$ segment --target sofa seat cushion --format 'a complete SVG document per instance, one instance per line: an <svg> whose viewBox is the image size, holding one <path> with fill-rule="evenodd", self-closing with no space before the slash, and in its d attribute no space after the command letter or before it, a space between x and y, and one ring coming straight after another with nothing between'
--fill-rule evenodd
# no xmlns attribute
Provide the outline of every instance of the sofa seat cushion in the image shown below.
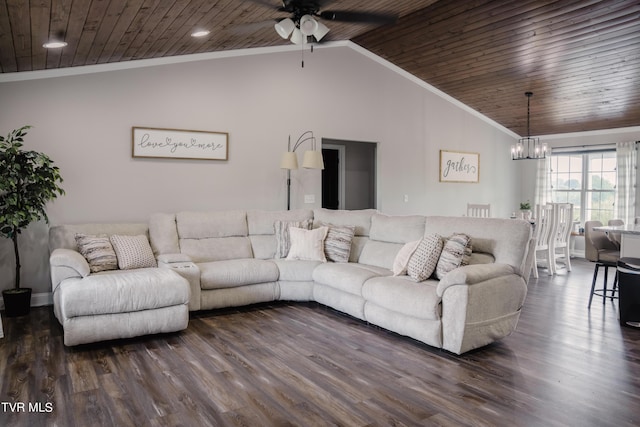
<svg viewBox="0 0 640 427"><path fill-rule="evenodd" d="M201 289L216 289L229 288L247 285L264 283L277 281L279 276L279 271L277 266L273 261L249 258L220 261L215 261L196 264L200 269L201 274L200 279Z"/></svg>
<svg viewBox="0 0 640 427"><path fill-rule="evenodd" d="M307 281L311 282L313 279L312 275L315 268L323 262L319 261L296 260L276 259L272 261L277 265L279 272L279 281Z"/></svg>
<svg viewBox="0 0 640 427"><path fill-rule="evenodd" d="M416 282L406 276L393 276L391 277L380 277L372 278L364 283L362 290L362 294L366 301L373 303L388 310L400 313L420 319L431 320L439 320L441 316L441 298L437 296L436 290L438 284L438 280L428 280L421 282Z"/></svg>
<svg viewBox="0 0 640 427"><path fill-rule="evenodd" d="M313 281L345 292L360 296L362 295L361 289L363 284L369 279L380 276L388 276L392 274L390 270L378 267L353 263L325 263L317 266L313 272Z"/></svg>
<svg viewBox="0 0 640 427"><path fill-rule="evenodd" d="M141 269L124 271L120 270L91 275L84 278L64 281L58 288L61 313L67 318L107 314L113 314L149 310L188 303L190 293L188 281L172 270L156 268Z"/></svg>

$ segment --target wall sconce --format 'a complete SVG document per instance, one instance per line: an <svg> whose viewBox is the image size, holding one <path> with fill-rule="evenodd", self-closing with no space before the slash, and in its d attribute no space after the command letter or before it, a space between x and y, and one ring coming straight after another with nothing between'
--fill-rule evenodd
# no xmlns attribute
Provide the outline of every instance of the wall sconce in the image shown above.
<svg viewBox="0 0 640 427"><path fill-rule="evenodd" d="M305 131L298 139L292 149L290 135L288 142L288 150L283 155L281 160L280 169L287 169L287 210L290 210L291 182L291 170L298 169L298 164L296 152L300 145L306 141L311 141L311 150L306 151L304 154L302 167L308 169L324 169L324 164L322 154L322 152L316 149L316 139L313 135L313 131Z"/></svg>

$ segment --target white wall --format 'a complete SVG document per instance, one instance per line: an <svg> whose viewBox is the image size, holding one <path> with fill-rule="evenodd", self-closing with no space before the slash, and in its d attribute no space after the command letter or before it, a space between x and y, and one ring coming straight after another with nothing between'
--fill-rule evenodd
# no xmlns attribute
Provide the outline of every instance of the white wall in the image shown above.
<svg viewBox="0 0 640 427"><path fill-rule="evenodd" d="M424 214L463 215L468 202L491 202L495 215L507 217L518 205L521 186L519 170L508 157L513 135L439 96L423 85L346 44L305 53L305 68L300 68L300 50L295 50L60 77L0 83L0 103L4 106L0 121L0 134L29 123L35 127L27 134L26 148L46 152L60 168L67 194L51 204L48 211L52 224L87 222L145 221L151 213L159 211L245 209L284 209L286 205L285 173L278 166L289 135L295 140L305 130L313 130L317 137L378 142L378 208L387 214ZM229 132L229 161L135 159L131 155L131 126L220 131ZM23 284L41 293L50 291L47 267L46 226L37 224L29 228L22 238ZM480 152L480 182L476 184L440 183L438 169L439 149ZM292 207L318 207L321 199L319 170L292 171ZM13 257L9 240L3 238L0 242L0 289L10 288L13 282ZM304 194L316 194L316 205L303 205ZM404 203L403 194L409 194L409 201Z"/></svg>

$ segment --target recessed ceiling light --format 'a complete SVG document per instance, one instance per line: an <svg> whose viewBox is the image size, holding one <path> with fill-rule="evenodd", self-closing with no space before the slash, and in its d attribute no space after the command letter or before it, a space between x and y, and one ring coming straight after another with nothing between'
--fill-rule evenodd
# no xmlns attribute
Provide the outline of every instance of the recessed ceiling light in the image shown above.
<svg viewBox="0 0 640 427"><path fill-rule="evenodd" d="M44 49L45 48L52 49L65 47L69 44L67 42L61 41L53 41L43 44Z"/></svg>
<svg viewBox="0 0 640 427"><path fill-rule="evenodd" d="M203 37L211 33L207 30L198 30L191 33L192 38L193 37Z"/></svg>

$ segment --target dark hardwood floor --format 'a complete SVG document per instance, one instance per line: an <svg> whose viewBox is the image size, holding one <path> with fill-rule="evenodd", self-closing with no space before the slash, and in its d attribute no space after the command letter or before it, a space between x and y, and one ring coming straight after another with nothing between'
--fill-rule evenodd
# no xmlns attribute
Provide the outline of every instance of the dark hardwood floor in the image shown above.
<svg viewBox="0 0 640 427"><path fill-rule="evenodd" d="M339 425L343 426L414 425L535 426L640 426L640 330L618 326L616 302L595 299L590 310L586 310L593 264L574 259L574 271L549 278L543 269L538 280L532 279L517 332L499 342L461 356L434 349L315 304L277 304L193 314L188 329L179 333L66 348L62 343L61 329L49 307L33 309L29 317L3 318L5 338L0 340L0 426L287 426Z"/></svg>

